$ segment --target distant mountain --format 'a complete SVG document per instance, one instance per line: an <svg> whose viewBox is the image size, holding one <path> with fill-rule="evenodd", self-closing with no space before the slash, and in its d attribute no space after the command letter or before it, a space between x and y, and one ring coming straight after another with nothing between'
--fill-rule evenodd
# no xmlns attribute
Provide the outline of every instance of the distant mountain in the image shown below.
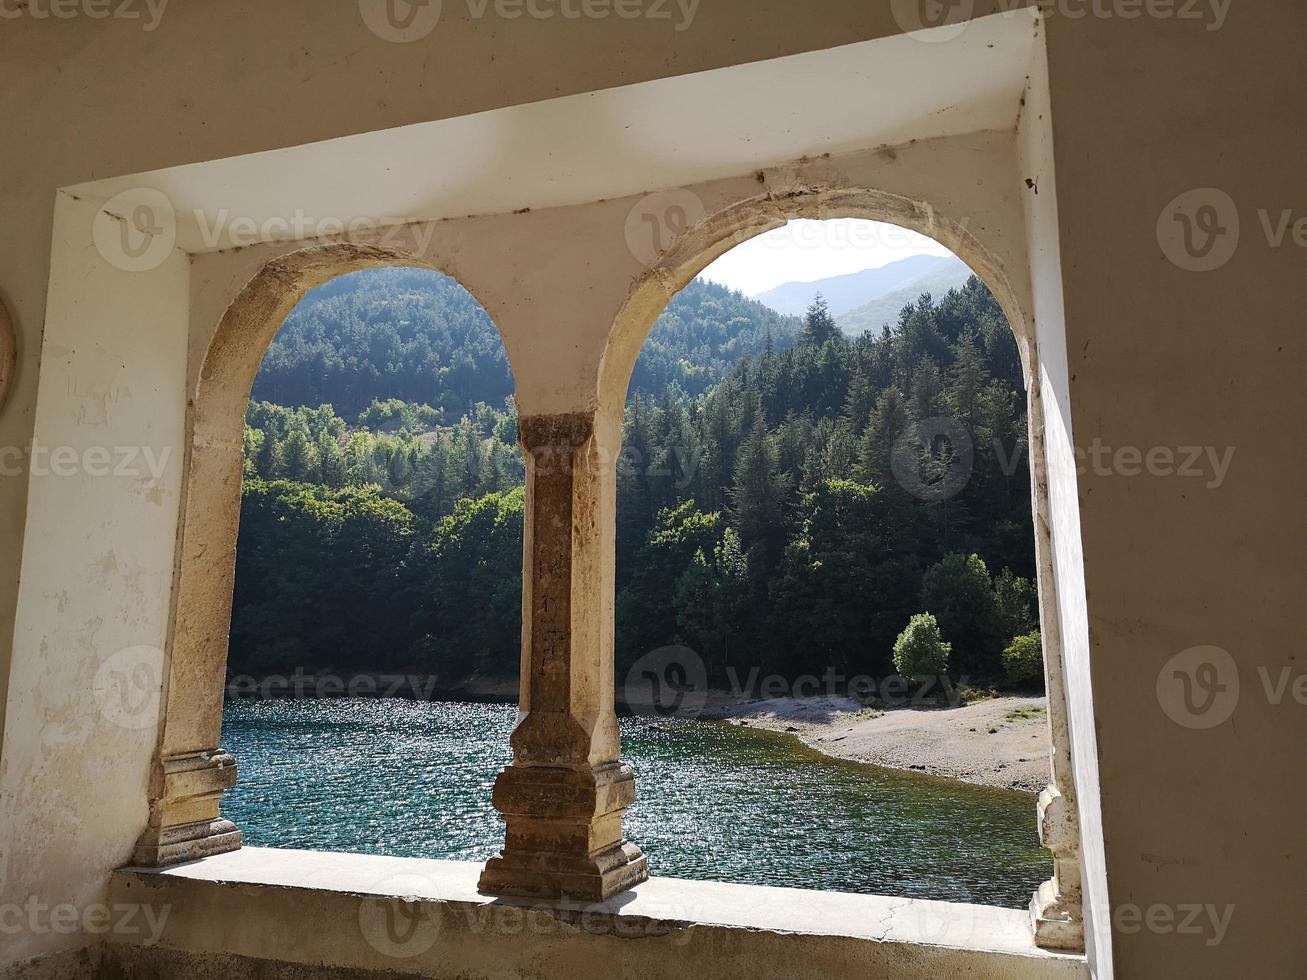
<svg viewBox="0 0 1307 980"><path fill-rule="evenodd" d="M752 298L784 315L802 316L819 291L824 297L832 315L837 318L894 291L907 287L915 281L951 266L962 265L954 256L918 255L895 261L878 268L807 282L789 282L756 295Z"/></svg>
<svg viewBox="0 0 1307 980"><path fill-rule="evenodd" d="M959 259L948 257L943 259L944 265L930 271L903 286L886 293L846 313L836 315L837 324L846 335L857 336L868 330L878 334L884 325L895 326L902 307L916 303L923 293L928 293L938 302L952 289L961 288L972 275L971 270Z"/></svg>
<svg viewBox="0 0 1307 980"><path fill-rule="evenodd" d="M434 407L449 425L481 401L497 407L514 391L507 355L494 324L472 296L456 280L426 269L382 269L349 273L311 291L293 310L267 351L254 384L253 398L292 408L332 404L340 416L352 420L375 402L393 399ZM652 329L635 368L630 390L659 397L673 382L694 397L715 386L744 355L759 355L770 341L777 352L792 346L802 329L802 324L717 283L695 280L673 298Z"/></svg>
<svg viewBox="0 0 1307 980"><path fill-rule="evenodd" d="M741 357L761 355L769 340L777 353L793 346L803 329L799 319L781 315L765 305L717 283L696 278L671 300L645 341L631 381L630 393L641 392L659 398L672 382L693 397L705 393L729 373Z"/></svg>

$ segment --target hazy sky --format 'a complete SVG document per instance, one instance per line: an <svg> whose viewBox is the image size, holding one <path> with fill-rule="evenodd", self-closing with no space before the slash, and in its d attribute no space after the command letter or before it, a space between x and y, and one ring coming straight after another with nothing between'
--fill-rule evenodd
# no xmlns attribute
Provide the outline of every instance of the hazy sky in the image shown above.
<svg viewBox="0 0 1307 980"><path fill-rule="evenodd" d="M743 243L713 262L701 275L752 296L786 282L806 282L882 266L899 259L918 254L950 255L950 251L931 239L894 225L860 219L807 220L800 219Z"/></svg>

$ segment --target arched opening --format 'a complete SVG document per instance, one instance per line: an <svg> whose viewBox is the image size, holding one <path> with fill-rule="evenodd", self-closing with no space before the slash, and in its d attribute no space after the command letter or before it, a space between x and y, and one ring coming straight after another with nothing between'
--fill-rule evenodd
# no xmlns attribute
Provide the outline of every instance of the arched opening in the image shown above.
<svg viewBox="0 0 1307 980"><path fill-rule="evenodd" d="M224 717L224 746L240 761L241 780L224 802L224 812L255 845L447 858L487 857L497 829L481 780L464 778L468 768L492 773L505 763L512 708L464 700L513 688L519 658L523 461L517 445L512 373L500 336L486 311L456 280L430 270L394 268L351 272L314 289L295 307L262 358L245 422L245 461Z"/></svg>
<svg viewBox="0 0 1307 980"><path fill-rule="evenodd" d="M138 844L137 861L157 865L240 846L234 815L260 844L412 854L431 836L431 825L407 821L387 803L386 793L412 793L413 770L387 770L387 760L425 758L433 765L455 757L435 750L443 733L480 725L494 730L485 743L505 749L512 710L490 714L470 708L459 719L401 719L404 707L432 703L440 687L465 680L492 665L514 673L518 659L522 496L512 372L497 329L481 305L459 283L409 255L367 246L340 244L295 251L266 265L227 310L201 367L190 414L185 496L156 790L149 829ZM461 572L486 555L504 565L497 599ZM219 746L225 693L230 736L242 762L242 793L218 806L236 780L233 754ZM345 773L361 771L379 779L365 795ZM333 717L331 698L353 697L347 717ZM399 731L426 745L386 744ZM444 853L468 856L462 837ZM331 726L330 738L314 738L315 727ZM377 811L394 818L375 826Z"/></svg>
<svg viewBox="0 0 1307 980"><path fill-rule="evenodd" d="M959 668L983 684L1006 679L1021 694L1047 662L1048 704L1026 698L961 738L982 754L1011 727L1033 740L1024 792L1041 792L1037 836L1032 794L1019 799L962 791L936 850L950 855L935 868L895 862L905 852L932 853L911 831L897 847L878 825L872 834L891 859L878 867L850 869L848 851L858 829L836 817L825 887L1021 906L1050 870L1041 842L1054 852L1054 878L1042 887L1065 900L1057 914L1070 944L1078 927L1078 838L1065 801L1073 797L1047 527L1041 415L1031 323L1005 270L975 235L924 205L877 192L847 191L745 202L710 216L680 237L635 289L613 331L600 388L610 413L629 384L638 391L641 342L657 345L664 304L705 288L696 278L736 245L803 219L872 219L924 233L964 263L975 277L941 296L906 298L883 332L847 339L825 307L810 308L780 350L777 336L697 408L676 407L674 398L626 410L627 450L657 464L652 473L619 474L619 481L663 496L634 517L619 504L618 692L632 687L645 709L658 697L632 678L633 669L683 702L697 672L708 688L735 688L688 706L750 726L787 730L838 759L837 743L859 733L858 706L886 709L886 681L913 660L894 656L934 632L937 649L953 634L958 657L929 671L957 685ZM700 863L677 853L675 841L695 834L644 787L628 818L630 836L643 845L656 873L750 881L776 870L763 854ZM869 752L843 747L844 757L930 770L912 755L882 750L898 720L887 714ZM966 866L967 848L989 829L1016 848L997 843L988 871ZM623 553L622 523L650 523L644 560ZM801 693L848 696L850 676L870 684L854 704L792 697ZM813 858L812 837L785 822L783 831L797 835L784 853ZM659 859L660 828L671 825L671 862ZM822 879L801 862L782 883ZM843 309L841 318L851 327L877 311ZM756 771L739 785L756 795L767 779ZM963 698L957 686L926 702L938 705ZM908 684L889 696L922 698L923 686ZM940 607L929 623L915 623L926 602ZM781 788L773 804L805 806ZM948 812L938 798L916 814ZM795 690L796 674L813 682L805 693ZM718 827L739 825L725 812Z"/></svg>

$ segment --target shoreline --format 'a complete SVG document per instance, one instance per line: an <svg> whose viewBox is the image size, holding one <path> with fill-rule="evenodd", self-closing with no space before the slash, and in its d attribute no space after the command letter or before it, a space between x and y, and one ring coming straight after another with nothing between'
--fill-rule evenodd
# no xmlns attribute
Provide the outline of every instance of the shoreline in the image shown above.
<svg viewBox="0 0 1307 980"><path fill-rule="evenodd" d="M837 696L763 699L742 702L719 696L711 699L699 718L796 736L804 744L832 758L958 780L968 783L1037 794L1049 784L1051 765L1045 697L1004 696L957 707L871 709L851 699Z"/></svg>

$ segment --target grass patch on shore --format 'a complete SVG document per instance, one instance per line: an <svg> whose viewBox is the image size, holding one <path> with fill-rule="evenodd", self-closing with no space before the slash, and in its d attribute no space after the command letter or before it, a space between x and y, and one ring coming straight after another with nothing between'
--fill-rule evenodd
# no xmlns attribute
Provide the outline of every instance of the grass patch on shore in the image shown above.
<svg viewBox="0 0 1307 980"><path fill-rule="evenodd" d="M1046 708L1043 706L1029 706L1013 709L1007 712L1005 716L1005 721L1011 722L1033 720L1043 718L1046 714Z"/></svg>

